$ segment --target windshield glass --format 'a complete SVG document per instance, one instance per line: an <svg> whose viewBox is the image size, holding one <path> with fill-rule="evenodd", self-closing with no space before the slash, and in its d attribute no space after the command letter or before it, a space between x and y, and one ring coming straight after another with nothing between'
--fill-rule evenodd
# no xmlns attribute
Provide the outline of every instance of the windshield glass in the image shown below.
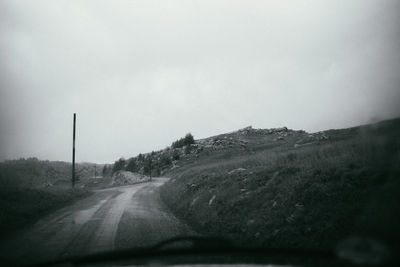
<svg viewBox="0 0 400 267"><path fill-rule="evenodd" d="M96 261L147 259L142 264L149 264L169 251L176 258L186 255L187 264L222 263L216 257L223 255L229 264L268 264L301 265L311 259L332 260L375 265L395 262L399 248L400 202L400 91L399 86L400 2L393 0L317 1L123 1L45 1L3 0L0 7L0 265L23 265L97 255Z"/></svg>

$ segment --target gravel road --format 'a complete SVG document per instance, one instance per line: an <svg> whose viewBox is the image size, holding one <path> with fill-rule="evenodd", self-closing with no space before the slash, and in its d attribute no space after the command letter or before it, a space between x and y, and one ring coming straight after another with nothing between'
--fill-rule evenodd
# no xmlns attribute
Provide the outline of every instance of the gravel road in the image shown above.
<svg viewBox="0 0 400 267"><path fill-rule="evenodd" d="M127 186L98 190L88 198L79 201L72 205L59 210L39 221L34 225L17 233L0 244L0 257L13 263L21 264L45 261L61 257L93 253L101 251L107 251L125 248L146 246L154 244L162 240L179 235L191 235L195 233L170 213L160 199L159 188L168 178L156 178L151 182Z"/></svg>

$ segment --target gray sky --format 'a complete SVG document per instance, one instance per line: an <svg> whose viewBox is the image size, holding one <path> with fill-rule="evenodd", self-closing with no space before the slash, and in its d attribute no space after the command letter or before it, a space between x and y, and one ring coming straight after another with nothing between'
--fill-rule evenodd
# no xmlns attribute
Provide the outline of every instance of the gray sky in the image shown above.
<svg viewBox="0 0 400 267"><path fill-rule="evenodd" d="M77 161L113 162L120 156L126 157L163 148L190 131L196 138L201 138L238 129L250 125L257 128L286 127L311 131L353 126L378 120L400 116L400 52L400 1L370 0L294 1L231 1L134 1L33 1L1 0L0 8L0 160L33 156L43 159L71 161L72 113L77 112Z"/></svg>

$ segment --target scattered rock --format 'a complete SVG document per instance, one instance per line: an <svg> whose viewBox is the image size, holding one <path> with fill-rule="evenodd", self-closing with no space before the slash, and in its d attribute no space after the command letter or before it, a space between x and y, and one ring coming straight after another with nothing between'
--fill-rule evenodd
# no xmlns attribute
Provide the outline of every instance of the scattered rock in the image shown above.
<svg viewBox="0 0 400 267"><path fill-rule="evenodd" d="M192 208L194 206L198 199L198 197L195 197L192 201L190 205Z"/></svg>
<svg viewBox="0 0 400 267"><path fill-rule="evenodd" d="M149 181L151 180L151 177L140 174L127 171L117 171L117 172L113 174L112 179L111 185L113 186L126 185L132 184Z"/></svg>
<svg viewBox="0 0 400 267"><path fill-rule="evenodd" d="M293 223L295 221L295 217L293 213L291 216L290 214L290 216L286 218L286 221L289 223Z"/></svg>
<svg viewBox="0 0 400 267"><path fill-rule="evenodd" d="M296 144L293 146L296 148L303 147L304 146L308 146L316 143L314 142L306 142L308 143Z"/></svg>
<svg viewBox="0 0 400 267"><path fill-rule="evenodd" d="M280 229L275 229L272 234L272 236L276 236L280 231Z"/></svg>
<svg viewBox="0 0 400 267"><path fill-rule="evenodd" d="M213 205L212 204L216 197L216 195L213 195L211 199L209 201L209 205Z"/></svg>
<svg viewBox="0 0 400 267"><path fill-rule="evenodd" d="M253 126L249 126L238 130L238 133L243 135L247 135L248 134L254 130L252 127Z"/></svg>
<svg viewBox="0 0 400 267"><path fill-rule="evenodd" d="M253 225L255 222L255 220L253 219L251 219L247 221L247 226Z"/></svg>
<svg viewBox="0 0 400 267"><path fill-rule="evenodd" d="M48 187L52 187L53 185L53 184L49 182L45 182L44 184L43 182L43 187L48 188Z"/></svg>
<svg viewBox="0 0 400 267"><path fill-rule="evenodd" d="M227 173L230 174L230 175L238 172L246 171L246 169L244 168L240 168L242 167L238 168L232 170Z"/></svg>

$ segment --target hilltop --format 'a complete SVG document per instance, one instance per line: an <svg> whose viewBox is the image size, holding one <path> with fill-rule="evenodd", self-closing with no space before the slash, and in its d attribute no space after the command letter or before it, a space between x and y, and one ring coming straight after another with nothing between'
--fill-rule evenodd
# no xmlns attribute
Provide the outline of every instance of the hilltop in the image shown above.
<svg viewBox="0 0 400 267"><path fill-rule="evenodd" d="M106 166L106 173L110 174L119 170L125 170L138 173L155 176L163 175L184 165L195 162L198 159L203 158L216 157L217 155L231 157L237 154L248 153L254 153L259 150L268 149L277 146L293 146L296 148L313 144L317 142L321 142L329 140L329 136L326 132L308 133L302 130L291 130L286 127L266 129L256 129L249 126L233 132L214 136L202 139L194 140L186 144L183 141L186 137L176 141L171 145L162 150L152 152L138 155L127 160L122 158L115 162L113 166ZM176 144L182 141L180 145Z"/></svg>

